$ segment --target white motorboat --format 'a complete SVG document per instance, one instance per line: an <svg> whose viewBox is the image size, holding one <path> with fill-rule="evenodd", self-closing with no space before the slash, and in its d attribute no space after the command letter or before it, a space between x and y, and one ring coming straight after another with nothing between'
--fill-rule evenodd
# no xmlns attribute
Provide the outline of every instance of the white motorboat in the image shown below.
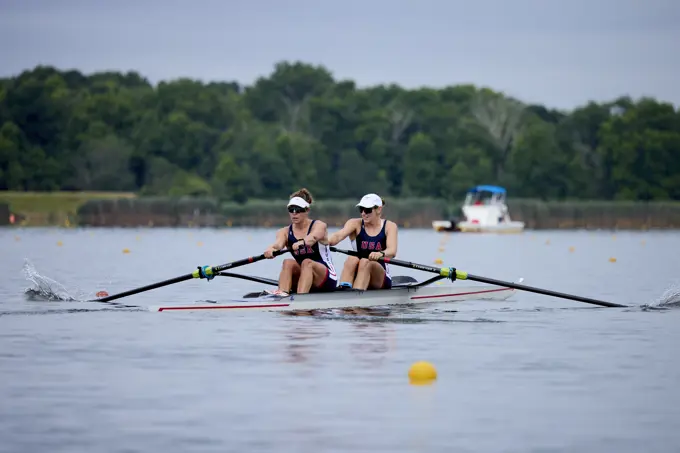
<svg viewBox="0 0 680 453"><path fill-rule="evenodd" d="M525 227L525 223L521 221L515 221L511 219L506 202L506 189L498 186L481 185L468 190L462 209L464 219L457 221L436 220L431 223L435 231L448 231L490 233L522 233Z"/></svg>

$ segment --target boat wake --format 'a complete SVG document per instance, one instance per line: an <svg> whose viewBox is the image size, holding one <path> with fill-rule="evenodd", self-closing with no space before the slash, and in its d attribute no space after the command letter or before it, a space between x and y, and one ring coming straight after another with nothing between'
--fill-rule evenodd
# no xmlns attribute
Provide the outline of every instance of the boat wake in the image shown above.
<svg viewBox="0 0 680 453"><path fill-rule="evenodd" d="M31 301L77 301L85 298L83 294L78 294L74 296L65 286L59 283L54 280L42 275L36 270L34 265L30 261L25 259L22 271L25 277L32 285L24 291L26 298Z"/></svg>

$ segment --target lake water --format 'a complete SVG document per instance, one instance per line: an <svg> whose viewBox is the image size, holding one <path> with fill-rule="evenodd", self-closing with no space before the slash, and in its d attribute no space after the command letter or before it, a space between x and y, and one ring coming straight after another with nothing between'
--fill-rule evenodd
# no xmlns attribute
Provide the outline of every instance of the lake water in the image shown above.
<svg viewBox="0 0 680 453"><path fill-rule="evenodd" d="M433 266L435 259L477 275L515 282L521 276L528 285L625 304L632 308L604 308L523 291L504 301L469 302L393 311L386 317L354 316L290 317L275 313L157 312L112 307L102 303L29 300L23 292L31 285L22 270L28 262L39 274L60 283L68 293L83 301L103 289L111 294L191 272L197 265L217 265L261 253L273 240L274 229L10 229L0 229L0 452L291 452L664 452L680 452L680 308L644 309L645 305L657 306L680 288L680 232L595 232L529 231L521 235L493 236L437 233L430 230L400 230L399 258ZM118 300L139 307L224 299L264 288L260 283L218 277L212 281L188 281ZM435 365L439 379L427 386L409 385L408 368L421 359ZM281 257L241 267L233 272L277 278ZM393 273L429 279L428 273L392 267ZM334 254L335 264L340 270L346 256Z"/></svg>

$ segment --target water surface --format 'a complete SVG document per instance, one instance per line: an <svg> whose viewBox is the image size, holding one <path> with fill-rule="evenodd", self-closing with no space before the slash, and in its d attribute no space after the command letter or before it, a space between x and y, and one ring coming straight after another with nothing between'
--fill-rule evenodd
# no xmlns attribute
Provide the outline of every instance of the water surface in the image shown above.
<svg viewBox="0 0 680 453"><path fill-rule="evenodd" d="M670 452L680 450L680 364L678 357L680 309L648 310L640 306L658 303L667 289L679 286L679 232L528 232L519 236L447 235L428 230L401 230L399 258L433 266L435 258L473 274L514 281L523 276L525 284L625 304L633 308L606 308L524 292L502 302L470 302L394 311L387 317L287 317L276 313L172 312L156 313L95 303L28 300L23 292L30 285L21 269L26 261L77 298L85 299L104 289L111 294L191 272L198 265L216 265L261 253L275 235L272 229L0 229L0 437L1 452L235 451L318 452L368 451L373 452ZM119 300L138 307L224 299L264 288L258 283L217 277L214 281L188 281ZM411 386L406 375L411 364L423 359L437 367L438 379L432 386ZM281 259L241 267L234 272L276 278ZM429 279L430 274L393 267L393 273ZM340 270L345 255L335 254L335 264Z"/></svg>

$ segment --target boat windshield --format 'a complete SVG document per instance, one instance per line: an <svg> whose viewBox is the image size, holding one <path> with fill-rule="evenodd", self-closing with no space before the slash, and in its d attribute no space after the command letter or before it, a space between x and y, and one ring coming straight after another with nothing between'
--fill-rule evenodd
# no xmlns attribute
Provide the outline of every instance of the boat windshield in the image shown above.
<svg viewBox="0 0 680 453"><path fill-rule="evenodd" d="M500 204L504 203L505 194L501 193L497 193L485 191L477 191L473 192L469 192L466 197L465 201L465 205L473 205L477 206L488 205Z"/></svg>

